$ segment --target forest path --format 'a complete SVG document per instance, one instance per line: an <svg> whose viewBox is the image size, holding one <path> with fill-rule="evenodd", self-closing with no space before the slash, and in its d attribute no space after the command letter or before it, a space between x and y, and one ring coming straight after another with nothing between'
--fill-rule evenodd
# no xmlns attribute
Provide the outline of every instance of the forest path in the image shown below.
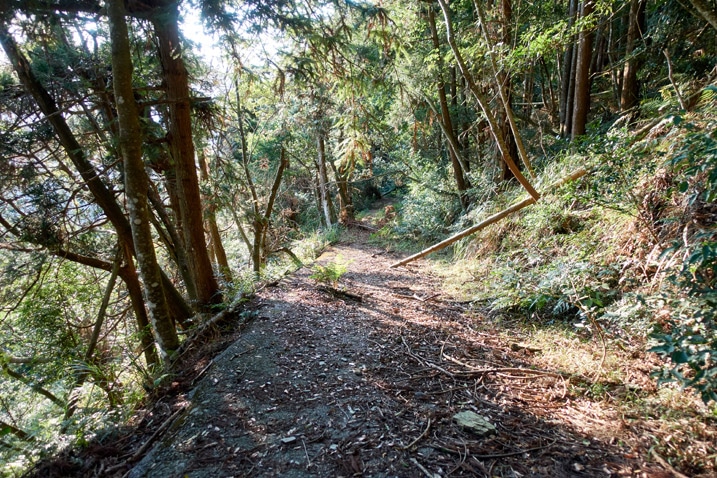
<svg viewBox="0 0 717 478"><path fill-rule="evenodd" d="M312 272L307 266L255 295L243 316L253 316L236 340L205 366L189 392L178 396L170 408L180 411L156 443L124 477L343 477L546 476L672 476L643 462L635 451L618 445L622 420L581 397L571 396L569 380L556 373L538 373L522 370L530 368L530 352L511 349L510 344L491 332L489 323L439 291L440 282L421 261L394 270L387 267L400 256L368 244L368 232L352 228L316 262L326 265L340 256L351 263L339 283L362 301L324 291L309 277ZM457 425L454 416L461 411L474 411L497 428L485 437Z"/></svg>

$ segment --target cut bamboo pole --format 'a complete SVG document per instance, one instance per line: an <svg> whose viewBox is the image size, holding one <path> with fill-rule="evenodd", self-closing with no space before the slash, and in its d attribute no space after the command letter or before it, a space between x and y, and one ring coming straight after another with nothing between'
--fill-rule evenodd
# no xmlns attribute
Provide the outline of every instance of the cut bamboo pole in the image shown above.
<svg viewBox="0 0 717 478"><path fill-rule="evenodd" d="M477 224L454 235L422 251L390 265L390 268L398 267L414 261L434 252L441 250L463 238L473 234L486 227L501 220L510 215L536 202L533 197L529 197L493 215ZM583 168L581 168L553 183L546 188L548 191L554 189L566 183L580 178L589 172Z"/></svg>

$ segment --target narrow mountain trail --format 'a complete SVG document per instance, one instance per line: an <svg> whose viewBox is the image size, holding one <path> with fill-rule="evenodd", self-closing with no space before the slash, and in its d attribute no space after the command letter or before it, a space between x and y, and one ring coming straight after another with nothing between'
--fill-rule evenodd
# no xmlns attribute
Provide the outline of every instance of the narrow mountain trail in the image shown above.
<svg viewBox="0 0 717 478"><path fill-rule="evenodd" d="M324 265L341 258L350 264L339 284L350 294L336 294L310 280L311 270L306 267L255 294L242 316L246 319L237 340L211 360L202 363L186 392L177 393L171 402L155 404L155 410L165 408L161 422L157 416L154 426L165 425L152 445L130 466L105 467L116 476L141 477L407 477L484 476L518 477L605 476L674 476L655 464L644 463L645 449L631 449L622 436L631 433L615 411L571 394L571 382L579 379L558 372L537 370L530 362L532 354L499 338L484 318L440 292L440 283L420 261L398 269L387 267L401 256L369 245L367 232L351 228L342 241L323 254L317 262ZM462 416L479 422L474 430L456 420Z"/></svg>

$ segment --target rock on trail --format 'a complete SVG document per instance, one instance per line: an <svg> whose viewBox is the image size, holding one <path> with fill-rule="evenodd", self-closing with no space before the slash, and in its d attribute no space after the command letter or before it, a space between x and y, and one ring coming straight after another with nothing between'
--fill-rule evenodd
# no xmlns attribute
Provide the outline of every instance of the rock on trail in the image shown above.
<svg viewBox="0 0 717 478"><path fill-rule="evenodd" d="M563 380L552 376L534 376L535 404L511 392L512 380L474 372L487 367L525 367L507 345L477 327L480 319L440 294L439 283L416 263L407 268L387 269L399 256L365 245L365 233L353 230L353 242L340 243L317 260L325 265L340 255L351 262L339 284L361 301L333 294L312 282L307 267L258 293L248 306L254 316L238 340L216 357L193 389L178 401L181 411L146 454L124 475L131 477L331 477L510 476L605 476L640 464L628 462L619 446L585 436L545 415L546 407L560 408L566 403ZM466 411L477 413L497 429L480 437L454 421L455 414Z"/></svg>

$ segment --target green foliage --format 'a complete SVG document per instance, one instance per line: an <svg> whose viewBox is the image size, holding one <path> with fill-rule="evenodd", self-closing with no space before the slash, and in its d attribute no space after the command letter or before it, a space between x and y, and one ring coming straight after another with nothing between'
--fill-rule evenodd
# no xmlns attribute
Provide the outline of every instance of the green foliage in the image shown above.
<svg viewBox="0 0 717 478"><path fill-rule="evenodd" d="M414 165L410 175L414 178L420 178L420 181L411 181L407 187L407 191L402 198L400 220L394 230L398 235L411 237L429 241L443 239L449 228L460 214L461 208L458 195L453 191L453 187L445 166L414 157Z"/></svg>
<svg viewBox="0 0 717 478"><path fill-rule="evenodd" d="M340 279L348 270L348 266L351 262L345 260L341 255L337 255L334 261L330 262L325 265L317 264L312 267L313 272L309 277L318 283L326 284L337 288Z"/></svg>
<svg viewBox="0 0 717 478"><path fill-rule="evenodd" d="M677 296L666 296L667 302L672 312L669 320L652 335L657 344L651 350L669 359L673 365L664 368L659 375L660 382L674 381L685 387L692 387L698 391L705 402L717 401L717 233L713 228L699 222L700 214L714 207L713 202L717 194L717 138L714 120L702 125L686 123L679 117L675 117L674 125L686 132L673 151L669 162L683 175L677 190L685 197L698 230L694 234L688 235L688 224L681 239L676 240L666 254L674 254L683 258L676 270L669 278L677 292Z"/></svg>

